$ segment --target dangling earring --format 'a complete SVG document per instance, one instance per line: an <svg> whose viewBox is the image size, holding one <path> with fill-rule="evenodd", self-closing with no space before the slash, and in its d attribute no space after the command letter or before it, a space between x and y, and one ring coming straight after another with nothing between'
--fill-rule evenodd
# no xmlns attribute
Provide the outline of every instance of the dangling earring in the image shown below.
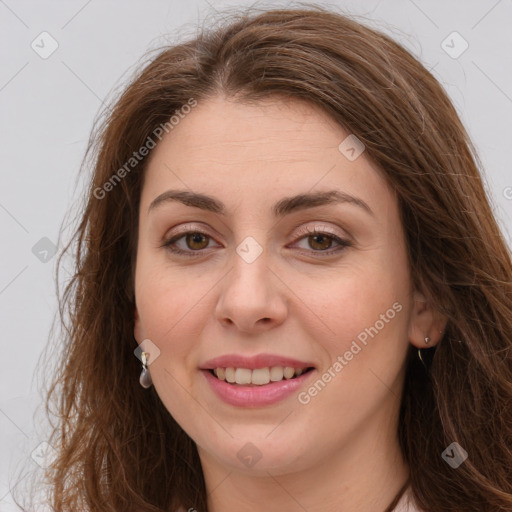
<svg viewBox="0 0 512 512"><path fill-rule="evenodd" d="M142 365L143 367L142 371L140 375L139 381L142 387L146 388L145 389L149 388L153 384L152 381L151 375L147 367L147 363L149 355L150 354L143 351L141 354Z"/></svg>
<svg viewBox="0 0 512 512"><path fill-rule="evenodd" d="M421 349L418 348L418 356L421 362L426 369L427 367L424 361L423 360L421 353ZM425 344L428 344L430 342L430 338L428 336L424 338Z"/></svg>

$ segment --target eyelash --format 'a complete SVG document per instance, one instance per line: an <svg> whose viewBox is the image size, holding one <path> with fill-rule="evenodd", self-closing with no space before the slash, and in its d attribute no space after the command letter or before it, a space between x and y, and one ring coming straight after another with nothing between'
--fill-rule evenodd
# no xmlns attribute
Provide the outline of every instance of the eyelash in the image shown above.
<svg viewBox="0 0 512 512"><path fill-rule="evenodd" d="M352 245L348 240L339 237L331 233L320 230L316 228L311 229L307 228L300 233L301 236L294 242L297 242L305 238L316 235L321 235L326 236L341 246L334 250L311 250L314 254L318 253L320 257L324 257L331 256L336 253L342 252L346 248ZM162 243L161 247L165 248L171 252L180 256L191 257L200 257L206 249L185 251L173 246L177 241L189 234L199 234L211 239L213 238L205 232L198 230L189 230L172 237L168 240Z"/></svg>

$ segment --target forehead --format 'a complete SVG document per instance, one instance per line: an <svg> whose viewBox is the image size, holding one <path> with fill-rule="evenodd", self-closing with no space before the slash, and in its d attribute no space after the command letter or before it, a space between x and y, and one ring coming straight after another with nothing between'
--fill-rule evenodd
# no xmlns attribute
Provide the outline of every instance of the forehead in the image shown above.
<svg viewBox="0 0 512 512"><path fill-rule="evenodd" d="M154 154L161 152L171 146L184 145L193 152L195 158L220 156L223 162L235 162L253 155L266 155L273 161L299 157L318 156L318 152L331 149L339 144L338 139L346 137L347 133L332 119L318 108L304 101L276 98L268 99L249 104L237 102L218 96L199 103L191 112L183 117L178 124L165 136Z"/></svg>
<svg viewBox="0 0 512 512"><path fill-rule="evenodd" d="M192 189L197 192L206 192L217 195L226 203L237 203L245 198L253 197L277 199L281 196L322 189L336 189L383 203L390 199L386 183L378 167L363 153L356 159L347 159L345 140L350 145L353 136L319 108L304 101L275 98L251 104L235 102L221 97L216 97L200 103L179 121L152 151L147 167L142 202L146 204L167 188Z"/></svg>

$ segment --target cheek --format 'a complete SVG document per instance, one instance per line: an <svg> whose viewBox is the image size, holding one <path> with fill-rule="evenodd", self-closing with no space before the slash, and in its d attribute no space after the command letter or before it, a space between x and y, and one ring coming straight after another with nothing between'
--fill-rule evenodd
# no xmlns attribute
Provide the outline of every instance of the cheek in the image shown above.
<svg viewBox="0 0 512 512"><path fill-rule="evenodd" d="M190 341L199 338L201 322L197 319L206 309L209 298L208 292L213 285L209 280L197 278L195 280L187 270L171 268L166 264L162 264L143 257L139 261L136 274L136 287L137 307L143 337L151 339L158 347L167 364L177 367L178 360L183 368L183 360L193 353L196 347Z"/></svg>
<svg viewBox="0 0 512 512"><path fill-rule="evenodd" d="M321 336L325 336L330 346L343 347L357 337L361 332L377 323L377 328L383 333L403 329L406 323L405 314L400 314L397 310L404 311L409 294L409 281L407 267L392 266L375 253L375 258L368 257L364 262L362 257L358 263L339 269L334 273L321 279L302 281L299 295L304 298L302 307L304 311L299 315L303 318L312 318L311 311L318 315Z"/></svg>
<svg viewBox="0 0 512 512"><path fill-rule="evenodd" d="M314 336L314 331L310 325L310 333L322 347L326 355L325 372L330 370L328 389L318 400L319 405L323 402L326 410L355 411L363 417L367 412L376 410L389 393L389 389L400 374L407 351L407 336L409 299L409 273L405 258L399 251L391 256L380 248L358 254L357 261L340 268L334 275L302 290L302 297L308 297L308 305L311 310L318 312L322 322L317 324L326 335ZM304 310L302 317L306 318L307 311Z"/></svg>
<svg viewBox="0 0 512 512"><path fill-rule="evenodd" d="M313 337L323 349L327 357L319 379L325 378L328 383L324 387L315 383L305 391L319 410L329 410L332 416L344 421L348 411L352 419L341 428L349 429L354 425L364 421L394 394L399 395L399 389L394 387L402 369L407 350L407 301L408 293L406 273L384 272L381 265L361 265L357 269L353 267L345 273L341 272L338 279L326 280L329 284L323 288L323 293L309 294L312 310L321 312L322 324L327 324L329 331L325 327L321 332L328 332L328 336ZM339 435L338 426L323 424L325 417L320 413L318 428L331 429L333 437Z"/></svg>

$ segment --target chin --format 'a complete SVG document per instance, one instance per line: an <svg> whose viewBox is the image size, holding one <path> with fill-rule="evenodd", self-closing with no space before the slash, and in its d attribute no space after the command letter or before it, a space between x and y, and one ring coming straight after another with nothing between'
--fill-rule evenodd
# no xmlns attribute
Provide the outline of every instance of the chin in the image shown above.
<svg viewBox="0 0 512 512"><path fill-rule="evenodd" d="M283 429L280 435L272 431L273 427L265 426L265 429L252 427L253 435L245 429L245 433L238 435L234 432L230 431L233 437L229 442L213 446L207 444L199 451L207 452L209 457L213 457L223 466L232 468L232 470L258 476L278 475L292 473L307 468L307 463L304 457L304 453L315 453L312 449L302 445L304 435L299 433L295 436Z"/></svg>

